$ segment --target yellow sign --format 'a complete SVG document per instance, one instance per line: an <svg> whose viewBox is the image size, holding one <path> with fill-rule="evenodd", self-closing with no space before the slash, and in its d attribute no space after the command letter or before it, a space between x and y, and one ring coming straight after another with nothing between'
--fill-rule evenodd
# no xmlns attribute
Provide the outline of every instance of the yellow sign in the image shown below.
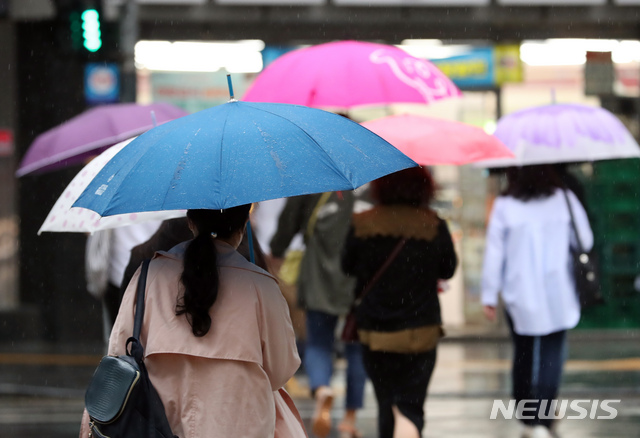
<svg viewBox="0 0 640 438"><path fill-rule="evenodd" d="M498 45L494 47L495 73L495 82L498 86L508 82L523 82L523 74L522 63L520 59L520 47L517 43L512 45Z"/></svg>

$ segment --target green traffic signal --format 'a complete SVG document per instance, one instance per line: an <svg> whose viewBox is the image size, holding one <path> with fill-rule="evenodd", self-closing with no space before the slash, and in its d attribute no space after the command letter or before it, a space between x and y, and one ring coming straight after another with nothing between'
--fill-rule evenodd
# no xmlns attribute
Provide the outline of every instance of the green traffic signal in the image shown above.
<svg viewBox="0 0 640 438"><path fill-rule="evenodd" d="M71 12L69 15L69 22L70 36L71 44L73 49L77 50L81 49L83 45L82 28L81 18L79 12Z"/></svg>
<svg viewBox="0 0 640 438"><path fill-rule="evenodd" d="M82 12L81 17L82 21L83 39L83 44L86 49L91 52L96 52L102 45L99 15L96 9L89 9Z"/></svg>

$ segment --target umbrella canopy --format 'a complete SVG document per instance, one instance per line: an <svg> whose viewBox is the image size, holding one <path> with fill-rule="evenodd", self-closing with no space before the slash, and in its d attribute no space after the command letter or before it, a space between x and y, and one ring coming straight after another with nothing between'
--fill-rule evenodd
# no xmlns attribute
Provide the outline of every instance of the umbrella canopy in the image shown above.
<svg viewBox="0 0 640 438"><path fill-rule="evenodd" d="M640 147L626 127L610 112L602 108L576 104L552 104L523 110L502 117L499 121L494 135L499 139L515 154L514 158L484 161L477 164L483 167L498 167L519 166L550 163L593 161L622 158L640 157Z"/></svg>
<svg viewBox="0 0 640 438"><path fill-rule="evenodd" d="M260 102L277 102L303 105L313 107L345 110L360 105L386 105L394 103L411 103L428 104L438 100L462 95L459 90L433 63L414 57L394 46L354 41L341 41L318 45L293 51L282 56L269 65L256 79L244 96L243 101Z"/></svg>
<svg viewBox="0 0 640 438"><path fill-rule="evenodd" d="M416 115L404 115L390 116L362 123L362 125L385 139L419 164L424 165L450 164L459 165L492 158L514 157L512 152L494 136L487 134L480 128L459 122L439 119Z"/></svg>
<svg viewBox="0 0 640 438"><path fill-rule="evenodd" d="M232 101L159 126L140 136L116 155L93 180L73 206L92 209L103 216L136 212L181 209L222 209L253 202L312 193L353 189L369 181L416 164L386 141L349 119L325 111L294 105Z"/></svg>
<svg viewBox="0 0 640 438"><path fill-rule="evenodd" d="M156 124L160 124L189 114L182 109L166 103L156 103L149 105L141 105L133 103L122 103L99 106L88 110L62 124L47 131L37 137L27 151L15 176L19 177L34 172L43 172L62 168L69 165L80 164L92 156L101 152L107 147L145 132L154 126L154 115Z"/></svg>
<svg viewBox="0 0 640 438"><path fill-rule="evenodd" d="M100 230L134 224L151 220L161 220L184 216L187 211L169 211L137 213L111 216L103 218L94 211L82 208L70 208L91 181L111 158L117 154L122 148L133 140L129 139L111 147L95 158L82 169L70 183L56 202L38 231L38 235L44 232L92 232Z"/></svg>

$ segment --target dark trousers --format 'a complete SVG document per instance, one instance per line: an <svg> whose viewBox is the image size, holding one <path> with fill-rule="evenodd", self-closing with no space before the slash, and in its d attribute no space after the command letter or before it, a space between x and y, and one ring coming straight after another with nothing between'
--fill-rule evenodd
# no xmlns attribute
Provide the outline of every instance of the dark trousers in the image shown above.
<svg viewBox="0 0 640 438"><path fill-rule="evenodd" d="M546 399L546 407L544 415L554 414L550 412L551 400L557 399L565 357L566 331L564 330L541 336L528 336L516 334L513 329L513 324L508 314L507 317L514 346L514 352L512 374L513 396L517 404L522 400L536 400L536 402L528 402L525 407L535 409L524 411L523 415L534 417L530 419L522 419L523 423L531 426L543 425L549 428L554 420L550 419L541 419L539 415L539 406L542 401Z"/></svg>
<svg viewBox="0 0 640 438"><path fill-rule="evenodd" d="M378 438L393 438L394 422L392 406L396 406L402 414L415 424L420 433L425 426L424 409L428 386L436 361L436 348L425 353L411 354L406 354L372 351L363 345L363 359L366 371L373 385L378 404Z"/></svg>

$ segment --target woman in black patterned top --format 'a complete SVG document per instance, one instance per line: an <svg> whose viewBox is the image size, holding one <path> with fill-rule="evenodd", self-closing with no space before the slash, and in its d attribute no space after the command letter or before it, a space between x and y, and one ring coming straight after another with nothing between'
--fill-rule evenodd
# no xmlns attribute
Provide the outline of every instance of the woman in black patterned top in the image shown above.
<svg viewBox="0 0 640 438"><path fill-rule="evenodd" d="M354 215L343 253L342 262L344 271L358 278L356 291L361 291L396 248L401 248L396 256L371 287L356 311L358 331L363 348L363 358L365 367L374 387L379 408L378 424L379 438L390 438L394 436L419 437L425 424L423 408L426 398L428 384L435 364L437 343L442 334L440 308L438 296L438 280L452 278L457 264L457 258L447 224L428 206L434 194L434 183L428 171L422 168L412 168L380 178L372 183L372 194L377 203L373 209Z"/></svg>

